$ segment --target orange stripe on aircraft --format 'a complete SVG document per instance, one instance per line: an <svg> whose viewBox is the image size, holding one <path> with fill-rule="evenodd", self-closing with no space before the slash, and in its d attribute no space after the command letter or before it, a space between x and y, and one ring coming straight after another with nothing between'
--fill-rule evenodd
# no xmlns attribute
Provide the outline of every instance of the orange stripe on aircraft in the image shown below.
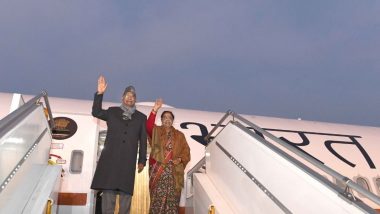
<svg viewBox="0 0 380 214"><path fill-rule="evenodd" d="M58 196L58 205L65 205L78 206L82 206L86 205L87 199L87 194L85 193L59 193Z"/></svg>

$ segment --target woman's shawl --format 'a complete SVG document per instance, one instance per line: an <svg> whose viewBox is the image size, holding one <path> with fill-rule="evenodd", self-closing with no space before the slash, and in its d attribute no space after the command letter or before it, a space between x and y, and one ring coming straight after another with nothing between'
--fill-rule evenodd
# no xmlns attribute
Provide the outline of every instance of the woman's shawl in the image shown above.
<svg viewBox="0 0 380 214"><path fill-rule="evenodd" d="M173 147L173 160L178 159L176 158L181 158L181 163L174 165L174 170L173 170L176 187L176 192L180 192L182 187L184 186L184 170L186 166L190 160L190 149L187 143L186 139L184 135L181 131L176 130L175 128L171 127L173 135L172 139ZM165 165L168 163L164 163L165 157L164 155L165 151L166 138L166 134L165 130L163 126L154 126L152 136L151 153L151 157L155 160L161 164Z"/></svg>

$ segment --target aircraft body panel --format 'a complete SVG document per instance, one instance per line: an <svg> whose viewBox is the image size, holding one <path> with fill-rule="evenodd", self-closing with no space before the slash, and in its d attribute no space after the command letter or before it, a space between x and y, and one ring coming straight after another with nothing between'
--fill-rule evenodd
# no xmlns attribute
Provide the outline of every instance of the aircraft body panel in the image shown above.
<svg viewBox="0 0 380 214"><path fill-rule="evenodd" d="M362 126L291 119L246 115L241 115L247 119L293 146L301 150L345 176L355 181L359 178L363 178L368 184L369 190L375 194L380 195L380 128L376 127ZM52 149L50 153L57 155L52 158L66 160L62 165L65 172L62 183L61 192L87 193L86 204L95 199L91 196L90 186L97 160L99 132L107 130L106 123L91 116L92 100L83 100L49 97L49 101L54 118L60 117L69 118L77 124L77 130L70 138L60 140L56 139L52 142L61 149ZM173 111L175 118L173 126L184 133L191 149L192 158L187 167L186 171L192 168L205 154L205 143L204 138L215 126L225 113L212 112L182 109L167 106L160 109L155 123L160 124L159 116L164 109ZM70 173L70 162L71 155L74 150L84 151L82 173L78 174ZM0 93L0 99L2 103L0 107L0 119L8 114L12 100L13 94L7 93ZM137 109L148 116L152 108L152 103L137 103ZM120 103L103 102L103 108L120 105ZM25 102L34 96L22 95ZM236 139L236 146L239 147L239 139ZM336 182L331 178L327 177L332 182Z"/></svg>

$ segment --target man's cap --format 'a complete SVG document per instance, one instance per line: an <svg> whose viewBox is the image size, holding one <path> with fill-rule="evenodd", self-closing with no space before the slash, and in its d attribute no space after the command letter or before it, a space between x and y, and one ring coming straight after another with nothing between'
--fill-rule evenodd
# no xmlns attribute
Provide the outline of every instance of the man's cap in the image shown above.
<svg viewBox="0 0 380 214"><path fill-rule="evenodd" d="M136 98L136 92L134 86L130 86L126 87L126 88L123 94L123 98L128 92L134 93L133 94Z"/></svg>

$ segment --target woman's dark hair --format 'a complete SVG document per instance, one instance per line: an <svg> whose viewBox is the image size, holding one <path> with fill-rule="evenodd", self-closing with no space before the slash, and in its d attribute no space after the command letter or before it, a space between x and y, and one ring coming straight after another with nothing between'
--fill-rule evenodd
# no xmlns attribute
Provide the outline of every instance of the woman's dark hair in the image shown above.
<svg viewBox="0 0 380 214"><path fill-rule="evenodd" d="M162 119L165 113L169 113L172 117L174 121L174 114L170 111L163 111L161 115L161 119Z"/></svg>

